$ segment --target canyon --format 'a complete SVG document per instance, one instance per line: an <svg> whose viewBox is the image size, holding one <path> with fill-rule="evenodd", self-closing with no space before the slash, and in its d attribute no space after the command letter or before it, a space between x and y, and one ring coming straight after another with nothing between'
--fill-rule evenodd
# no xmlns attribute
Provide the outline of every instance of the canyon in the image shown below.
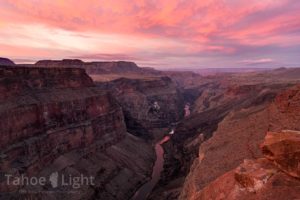
<svg viewBox="0 0 300 200"><path fill-rule="evenodd" d="M43 60L36 63L23 65L15 64L8 59L0 58L0 127L1 133L0 148L0 199L98 199L113 200L138 199L184 200L229 199L291 199L299 197L299 170L296 166L299 162L300 100L300 68L281 68L273 70L205 75L183 71L160 71L150 68L142 68L131 62L122 61L110 62L86 62L76 59L52 60ZM94 178L93 184L84 184L75 189L68 185L58 185L53 188L51 177L56 175L68 177L85 176ZM31 177L50 177L44 185L7 185L6 174L16 177L23 175Z"/></svg>
<svg viewBox="0 0 300 200"><path fill-rule="evenodd" d="M151 174L151 167L155 157L149 144L127 133L121 108L108 92L95 87L92 80L83 69L67 68L46 68L4 67L0 69L1 81L1 163L0 168L2 173L18 176L24 174L31 176L46 177L55 172L62 174L84 174L95 177L96 181L94 186L81 187L79 194L59 193L39 194L37 198L33 191L42 190L38 187L29 187L22 188L18 186L7 185L3 175L1 179L1 199L11 199L24 193L26 198L31 198L32 194L35 198L52 199L91 199L95 198L118 199L128 198L134 193L134 189L145 182ZM58 187L53 191L69 191L64 187ZM44 190L52 190L51 186L46 185ZM12 193L21 189L23 193ZM127 162L135 159L134 163ZM33 193L27 193L23 191L30 191ZM125 186L121 183L125 181Z"/></svg>

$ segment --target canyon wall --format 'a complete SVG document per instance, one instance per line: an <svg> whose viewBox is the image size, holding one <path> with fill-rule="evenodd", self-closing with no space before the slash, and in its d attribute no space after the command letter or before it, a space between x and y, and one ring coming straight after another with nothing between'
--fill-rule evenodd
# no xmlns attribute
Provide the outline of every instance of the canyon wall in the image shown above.
<svg viewBox="0 0 300 200"><path fill-rule="evenodd" d="M300 171L298 165L300 161L299 153L300 141L300 131L293 131L285 130L280 132L268 132L261 146L264 158L254 159L246 159L236 168L227 172L210 183L199 192L193 194L190 199L199 199L203 200L214 199L226 199L237 200L241 199L248 200L252 200L256 199L263 200L275 199L273 200L292 199L297 199L300 195L300 183L299 179L300 175Z"/></svg>
<svg viewBox="0 0 300 200"><path fill-rule="evenodd" d="M215 183L219 177L237 167L247 159L258 159L263 156L258 146L263 142L265 136L268 131L277 131L285 129L299 130L299 96L300 90L299 86L295 86L279 94L271 103L257 104L251 104L241 109L233 110L224 118L211 138L201 144L198 156L195 160L185 181L183 189L179 199L207 199L199 194L203 191L208 196L205 187L213 188L217 191ZM226 199L226 195L222 197L214 197L211 199Z"/></svg>
<svg viewBox="0 0 300 200"><path fill-rule="evenodd" d="M215 148L206 150L213 155L219 148L221 154L225 147L231 148L231 146L225 146L220 148L216 146L223 146L228 140L237 145L236 149L247 144L240 141L247 140L249 131L251 131L251 127L262 126L255 121L250 123L247 113L255 112L261 110L269 105L274 99L279 92L290 86L290 84L260 84L256 85L242 84L238 85L234 84L219 84L219 80L218 82L201 85L198 89L200 95L192 106L192 111L191 115L182 120L177 124L175 132L170 141L164 145L166 154L164 170L159 184L151 196L152 199L177 199L181 191L185 178L193 168L191 164L198 160L199 153L199 147L205 141L213 140L213 133L221 128L223 123L230 128L237 128L232 130L227 130L221 131L223 135L218 138L219 143L217 143ZM226 169L221 162L226 162L226 159L220 161L212 159L208 156L207 158L209 162L202 171L203 175L213 178L209 170L214 170L215 168ZM234 122L229 123L227 119L234 113L240 111L244 111L234 117ZM222 156L232 156L233 152L228 153L225 150ZM241 135L237 138L238 130L246 135ZM254 120L259 116L253 116ZM239 161L239 155L235 158ZM264 118L263 114L259 119ZM254 140L258 137L254 135ZM187 189L191 188L188 184ZM244 122L244 115L246 118ZM235 127L236 123L238 127Z"/></svg>
<svg viewBox="0 0 300 200"><path fill-rule="evenodd" d="M38 198L49 199L53 198L64 199L91 199L95 198L116 199L129 199L138 187L144 183L151 174L151 167L154 161L153 148L139 139L127 133L122 110L118 103L108 92L95 87L93 82L83 69L77 68L55 68L1 67L0 72L0 90L1 94L0 105L1 154L0 158L1 184L0 182L1 198L7 199L23 197L30 198ZM54 172L67 175L82 174L95 177L96 184L81 186L75 194L68 192L72 189L61 186L54 188L49 184L43 188L8 185L3 175L8 174L18 177L22 175L43 177L47 177ZM125 188L122 181L127 181ZM53 191L48 193L43 194L43 191ZM129 162L134 159L134 163Z"/></svg>
<svg viewBox="0 0 300 200"><path fill-rule="evenodd" d="M127 126L128 132L148 139L152 137L151 133L151 129L169 127L173 123L179 121L183 116L184 107L183 97L176 87L173 81L168 77L147 77L149 78L134 79L122 78L106 83L98 83L99 87L106 89L111 88L114 96L123 109Z"/></svg>

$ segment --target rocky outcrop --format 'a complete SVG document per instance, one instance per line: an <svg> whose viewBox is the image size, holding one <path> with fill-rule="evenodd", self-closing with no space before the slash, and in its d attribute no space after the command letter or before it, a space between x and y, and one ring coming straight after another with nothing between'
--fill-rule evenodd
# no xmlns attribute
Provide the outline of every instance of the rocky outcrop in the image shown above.
<svg viewBox="0 0 300 200"><path fill-rule="evenodd" d="M260 138L259 133L255 134L248 131L254 126L267 132L268 124L263 124L265 118L269 115L265 113L254 115L265 109L275 97L278 92L289 86L285 84L259 85L228 85L227 82L224 86L218 82L212 83L209 79L208 84L201 85L198 89L201 94L198 100L204 100L202 104L196 101L192 106L193 110L191 115L182 120L177 124L175 132L171 139L165 146L165 165L161 180L155 191L151 194L152 199L166 199L177 199L185 179L188 173L193 170L192 164L198 162L199 152L199 145L210 138L212 142L205 151L211 152L203 162L203 167L200 171L195 166L195 177L201 176L197 180L196 185L206 185L206 181L210 181L224 173L223 169L231 169L232 165L234 167L242 161L246 155L252 158L253 153L250 151L255 151L255 147L263 139L264 132ZM250 138L258 142L249 143L250 147L245 146L246 142ZM220 135L214 135L215 141L211 138L215 131L221 131ZM234 155L234 151L242 151L241 157ZM227 161L226 159L219 161L219 156L231 158ZM225 143L234 143L236 148L229 145L222 145ZM249 116L253 114L253 122L249 123ZM193 190L192 185L187 185L186 190ZM256 117L263 123L256 125ZM241 132L240 137L235 136ZM222 130L223 126L228 128ZM213 164L219 162L218 166ZM248 134L254 134L250 137ZM206 170L211 172L207 174ZM212 148L209 147L213 144ZM224 135L224 137L218 137Z"/></svg>
<svg viewBox="0 0 300 200"><path fill-rule="evenodd" d="M57 88L78 88L89 87L94 86L92 79L87 75L83 69L65 68L57 68L50 70L46 68L36 68L20 67L5 67L0 68L0 94L1 92L0 100L4 101L8 98L13 96L20 95L30 92L32 90L39 90Z"/></svg>
<svg viewBox="0 0 300 200"><path fill-rule="evenodd" d="M15 65L15 63L9 59L7 58L0 57L0 66L3 66L1 65L6 66L11 66Z"/></svg>
<svg viewBox="0 0 300 200"><path fill-rule="evenodd" d="M272 199L276 200L287 199L297 199L300 195L299 186L300 188L299 173L298 164L300 161L299 153L300 137L300 132L294 131L284 131L279 133L269 132L266 137L262 146L262 152L266 158L262 158L255 160L246 160L235 169L226 173L212 182L200 191L193 194L189 199L199 199L204 200L209 199L211 200L216 199L223 200L227 199L236 200L241 199L250 200L254 199L267 200Z"/></svg>
<svg viewBox="0 0 300 200"><path fill-rule="evenodd" d="M166 77L151 77L143 79L132 79L122 78L106 83L99 83L98 86L105 89L109 88L113 90L113 94L123 109L123 110L128 131L133 134L139 136L146 138L152 138L150 130L154 128L163 128L168 127L171 123L176 122L183 117L183 100L181 95L170 78Z"/></svg>
<svg viewBox="0 0 300 200"><path fill-rule="evenodd" d="M0 69L0 86L2 95L0 99L0 129L1 138L0 145L1 149L0 156L0 184L1 198L7 199L23 197L30 198L35 198L52 199L91 199L95 198L116 199L128 199L140 185L144 183L151 174L151 167L154 161L153 151L151 146L136 138L127 134L122 110L116 101L108 92L95 87L93 82L83 69L74 68L43 68L9 67ZM60 185L56 187L51 186L48 179L54 172L66 177L82 175L95 178L95 184L82 185L78 188L71 188ZM22 175L40 177L47 177L47 184L43 186L28 186L7 184L4 174L9 174L16 178ZM126 187L122 186L126 183Z"/></svg>
<svg viewBox="0 0 300 200"><path fill-rule="evenodd" d="M279 133L273 133L271 132L267 133L264 143L262 145L262 151L265 157L272 161L279 169L283 171L287 174L296 178L300 178L300 170L299 166L300 160L300 131L291 131L287 130Z"/></svg>
<svg viewBox="0 0 300 200"><path fill-rule="evenodd" d="M190 172L185 181L183 189L181 193L180 199L191 199L194 194L212 181L226 172L234 168L246 158L253 158L262 156L256 147L262 142L265 133L268 129L268 115L265 107L254 111L253 108L235 113L229 114L218 126L216 131L212 137L200 145L200 149L198 153L198 158L195 159L191 167Z"/></svg>
<svg viewBox="0 0 300 200"><path fill-rule="evenodd" d="M272 113L272 117L270 121L270 130L279 131L283 129L300 130L300 125L299 121L300 117L300 103L299 105L300 99L300 85L296 85L298 86L293 87L277 96L274 103L271 105L270 109L270 113Z"/></svg>
<svg viewBox="0 0 300 200"><path fill-rule="evenodd" d="M270 130L275 131L285 129L294 129L298 130L297 123L300 119L297 111L299 106L298 95L300 91L297 86L283 92L276 97L273 103L269 104L269 100L264 103L259 103L261 100L269 98L259 98L259 100L254 100L252 104L248 104L236 110L231 111L218 126L217 130L214 132L213 137L201 144L199 152L199 158L195 159L188 176L185 182L184 187L181 193L180 199L193 199L195 194L200 191L219 177L225 173L235 168L245 160L243 159L255 159L262 156L258 146L262 143L266 133Z"/></svg>

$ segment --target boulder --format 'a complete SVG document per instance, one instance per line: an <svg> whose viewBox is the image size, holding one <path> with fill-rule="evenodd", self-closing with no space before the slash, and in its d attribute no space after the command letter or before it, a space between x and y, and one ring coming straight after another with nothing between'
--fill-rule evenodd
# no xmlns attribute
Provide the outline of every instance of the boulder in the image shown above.
<svg viewBox="0 0 300 200"><path fill-rule="evenodd" d="M262 145L262 151L265 157L273 161L275 165L283 171L292 176L300 179L300 131L294 131L286 130L278 133L274 132L268 132Z"/></svg>
<svg viewBox="0 0 300 200"><path fill-rule="evenodd" d="M268 132L262 145L262 149L263 155L267 158L251 159L252 160L245 159L243 163L233 170L231 170L214 180L201 190L198 192L196 191L189 195L188 199L199 200L222 200L224 199L237 200L241 199L246 200L253 200L257 199L262 200L267 200L298 199L300 195L300 189L299 170L300 156L299 152L300 146L300 133L297 131L283 131L278 133Z"/></svg>

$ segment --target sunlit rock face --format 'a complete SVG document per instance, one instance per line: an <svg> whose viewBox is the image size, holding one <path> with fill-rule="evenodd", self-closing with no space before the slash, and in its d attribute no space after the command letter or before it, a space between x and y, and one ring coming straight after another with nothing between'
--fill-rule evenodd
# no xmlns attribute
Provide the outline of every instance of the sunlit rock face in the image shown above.
<svg viewBox="0 0 300 200"><path fill-rule="evenodd" d="M289 89L277 96L274 102L270 108L272 114L272 118L270 124L270 130L279 131L283 129L298 130L300 130L300 125L299 121L300 117L300 85L296 85L296 86Z"/></svg>
<svg viewBox="0 0 300 200"><path fill-rule="evenodd" d="M199 157L194 162L187 177L182 191L180 197L182 199L191 199L195 198L195 194L201 191L219 177L237 167L247 159L255 159L263 156L259 148L260 144L264 141L265 134L269 131L281 132L281 130L294 130L299 131L299 123L300 118L298 110L300 104L298 98L300 90L298 85L287 89L276 96L274 100L266 103L255 103L241 109L237 109L230 112L221 122L211 138L201 144L199 151ZM286 173L277 176L283 176L290 180L292 173L296 176L295 167L295 162L293 168L291 164L288 168L284 167L290 174ZM273 159L279 159L277 162L274 160L275 166L278 162L283 163L282 168L287 160L281 161L279 155ZM291 154L286 154L287 157L291 156L292 163L297 155ZM287 144L292 151L295 140L292 144ZM268 149L267 145L264 149ZM262 151L267 153L267 150Z"/></svg>
<svg viewBox="0 0 300 200"><path fill-rule="evenodd" d="M0 57L0 66L11 66L15 65L15 63L9 59L7 58Z"/></svg>
<svg viewBox="0 0 300 200"><path fill-rule="evenodd" d="M146 181L151 174L151 167L154 161L154 157L151 145L145 143L141 140L131 135L127 134L122 109L111 94L96 87L90 77L85 73L84 69L72 68L47 68L5 67L0 69L0 134L1 138L0 145L0 189L1 193L0 199L21 198L66 199L87 199L91 198L110 199L127 199L134 194L134 190ZM68 192L73 188L61 186L53 188L50 183L43 187L42 191L57 191L41 195L34 195L34 191L41 191L40 187L12 185L6 182L4 174L11 174L15 176L24 175L28 176L47 177L56 172L60 174L76 176L80 175L91 176L95 177L95 185L83 185L73 193ZM32 196L19 193L20 190L27 190L33 192ZM127 160L135 160L134 165ZM125 180L126 187L121 186Z"/></svg>
<svg viewBox="0 0 300 200"><path fill-rule="evenodd" d="M297 199L300 194L299 186L300 188L299 171L298 166L295 166L300 162L299 149L299 131L284 131L279 133L273 132L269 132L266 137L262 145L262 149L263 155L267 158L262 158L254 160L246 160L235 169L230 171L213 181L200 191L193 194L190 199L197 199L201 200L212 199L227 199L236 200L240 199L251 200L257 199L264 200L273 199L277 200L286 199Z"/></svg>
<svg viewBox="0 0 300 200"><path fill-rule="evenodd" d="M271 132L267 134L264 142L262 145L262 150L265 156L269 159L273 161L276 166L286 173L293 177L300 178L300 169L299 165L300 161L300 131L292 131L288 130L277 133Z"/></svg>
<svg viewBox="0 0 300 200"><path fill-rule="evenodd" d="M215 82L203 79L199 86L200 95L191 106L192 113L177 124L174 134L166 148L167 150L165 169L162 180L151 198L155 200L158 195L162 199L172 198L177 200L181 192L183 200L188 199L190 194L201 189L207 184L223 174L227 171L237 167L246 158L250 159L261 156L261 152L256 147L262 142L265 134L269 127L268 120L268 106L274 99L279 92L288 87L286 84L253 84L241 82L232 84L231 81L227 83L219 83L219 79ZM197 93L193 90L188 92ZM180 183L180 177L183 182ZM204 84L206 80L208 84Z"/></svg>
<svg viewBox="0 0 300 200"><path fill-rule="evenodd" d="M151 78L132 79L122 78L106 83L99 83L99 87L107 89L109 88L113 89L113 93L123 110L127 127L129 132L137 136L148 138L152 137L148 130L155 128L159 128L168 127L171 123L176 122L184 116L184 105L183 99L172 80L167 77L149 77Z"/></svg>

